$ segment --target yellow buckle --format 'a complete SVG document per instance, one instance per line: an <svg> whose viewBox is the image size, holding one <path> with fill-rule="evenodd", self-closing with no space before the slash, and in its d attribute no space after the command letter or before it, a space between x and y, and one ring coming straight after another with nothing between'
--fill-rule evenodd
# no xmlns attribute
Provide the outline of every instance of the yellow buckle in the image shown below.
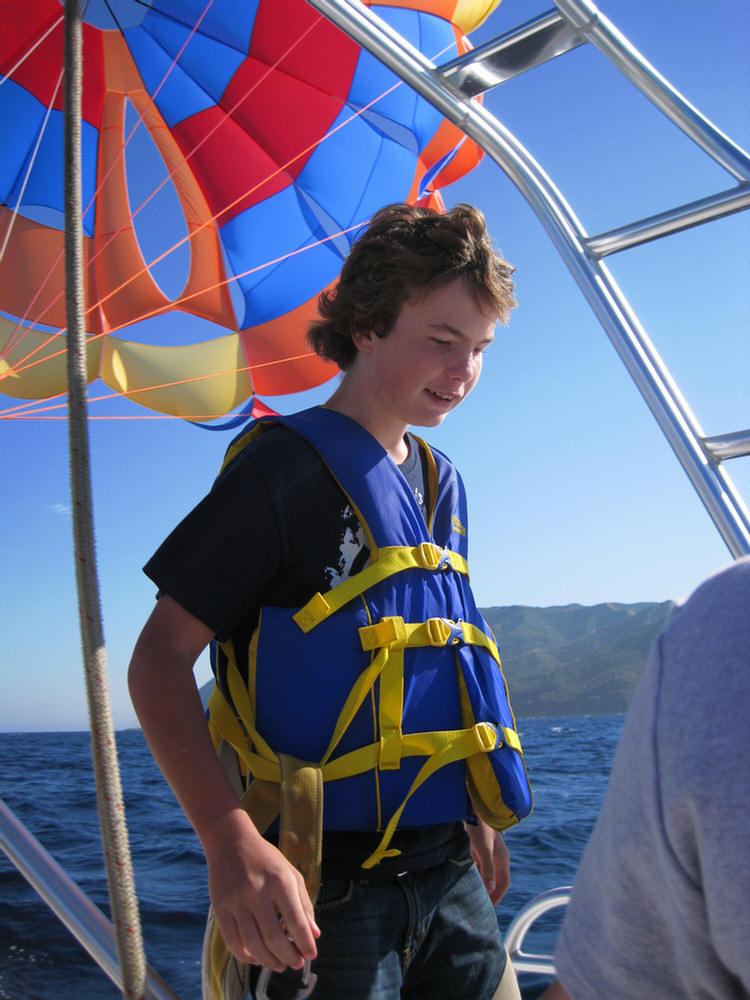
<svg viewBox="0 0 750 1000"><path fill-rule="evenodd" d="M445 646L452 633L451 627L443 618L428 618L425 623L426 632L429 645L434 646Z"/></svg>
<svg viewBox="0 0 750 1000"><path fill-rule="evenodd" d="M415 560L420 569L435 570L439 567L443 554L443 550L434 544L427 542L423 542L415 548Z"/></svg>
<svg viewBox="0 0 750 1000"><path fill-rule="evenodd" d="M482 750L486 752L490 752L497 748L498 744L498 737L497 730L490 723L482 722L476 724L475 728L480 744Z"/></svg>

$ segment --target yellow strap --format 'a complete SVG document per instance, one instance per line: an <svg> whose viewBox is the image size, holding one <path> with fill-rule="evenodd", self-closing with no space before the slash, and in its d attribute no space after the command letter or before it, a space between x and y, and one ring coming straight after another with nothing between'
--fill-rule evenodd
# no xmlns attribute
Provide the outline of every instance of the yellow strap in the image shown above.
<svg viewBox="0 0 750 1000"><path fill-rule="evenodd" d="M522 747L519 736L514 729L507 727L500 727L500 731L502 735L504 743L520 754L523 755Z"/></svg>
<svg viewBox="0 0 750 1000"><path fill-rule="evenodd" d="M438 639L448 635L446 623L441 619L431 619L422 624L405 623L399 618L388 618L375 625L361 628L360 633L364 650L382 646L378 653L356 681L339 716L329 745L320 762L325 768L352 719L395 651L406 646L439 644ZM222 735L232 746L255 777L278 782L280 775L277 757L255 728L248 692L231 657L227 673L231 695L244 719L246 730L240 724L230 706L216 687L209 703L212 733ZM397 678L399 667L397 659L387 684L381 684L381 727L385 721L387 730L401 727L390 722L402 716L402 684ZM486 647L499 662L495 643L479 629L469 623L461 622L461 629L465 642ZM519 737L513 728L501 727L503 742L518 752L522 752ZM409 739L421 738L421 734L401 735L399 755L413 755L406 749ZM387 746L385 761L395 760L395 751ZM355 774L367 769L356 766L348 774ZM382 649L384 641L389 641L389 646ZM369 767L379 766L376 760ZM385 707L382 702L385 687ZM351 754L338 760L350 759ZM363 748L362 753L369 752L369 748Z"/></svg>
<svg viewBox="0 0 750 1000"><path fill-rule="evenodd" d="M235 748L246 740L246 735L234 713L216 684L208 701L209 719L209 730L216 749L218 749L222 737Z"/></svg>
<svg viewBox="0 0 750 1000"><path fill-rule="evenodd" d="M369 858L361 866L367 870L379 863L383 858L396 856L399 852L388 848L403 811L411 795L434 773L445 765L471 757L478 753L485 753L494 747L494 740L491 747L481 738L487 735L486 730L491 730L494 736L494 730L486 724L480 724L470 729L460 732L455 739L449 742L439 751L428 758L418 773L401 804L389 821L378 846Z"/></svg>
<svg viewBox="0 0 750 1000"><path fill-rule="evenodd" d="M435 646L464 643L468 645L480 646L488 650L495 660L500 664L500 658L495 642L478 627L470 623L462 621L455 622L442 618L431 618L423 623L406 623L399 616L384 617L380 622L359 628L359 632L362 649L367 651L384 647L395 648ZM456 635L456 631L460 631L460 638Z"/></svg>
<svg viewBox="0 0 750 1000"><path fill-rule="evenodd" d="M351 690L337 720L331 740L321 760L322 765L326 763L332 755L341 738L384 667L387 657L387 651L383 650L377 655L360 675Z"/></svg>
<svg viewBox="0 0 750 1000"><path fill-rule="evenodd" d="M514 730L502 726L499 732L488 722L480 722L466 729L402 734L399 739L399 757L423 756L427 758L400 806L389 821L380 843L363 867L372 867L383 858L395 854L388 847L407 801L418 787L442 766L460 760L486 754L500 746L498 737L501 733L503 741L521 753L520 741ZM278 811L279 786L282 782L282 768L278 758L268 759L253 752L243 731L223 697L211 697L212 718L224 736L232 745L255 778L242 801L261 829L267 826ZM381 762L382 742L377 742L342 755L315 768L317 781L333 781L378 769ZM381 670L376 658L367 673L371 675L361 685L363 692ZM335 737L329 748L328 757L339 739ZM379 656L386 657L387 650L381 650ZM314 880L309 888L314 890ZM255 808L250 804L256 799Z"/></svg>
<svg viewBox="0 0 750 1000"><path fill-rule="evenodd" d="M210 906L204 938L202 956L202 1000L228 1000L247 997L250 986L250 965L241 963L235 959L226 944L212 907Z"/></svg>
<svg viewBox="0 0 750 1000"><path fill-rule="evenodd" d="M259 832L263 834L279 816L281 807L279 782L266 779L254 778L240 799L240 803L252 820Z"/></svg>
<svg viewBox="0 0 750 1000"><path fill-rule="evenodd" d="M279 849L303 876L311 901L315 903L320 888L321 870L323 803L323 775L320 766L312 762L301 761L289 755L279 754L279 780L254 779L241 799L241 804L262 834L280 815Z"/></svg>
<svg viewBox="0 0 750 1000"><path fill-rule="evenodd" d="M378 766L382 770L398 769L401 758L404 672L403 650L407 647L442 646L463 643L485 647L500 664L495 642L477 627L467 622L454 622L441 618L432 618L423 623L405 623L400 616L390 616L373 625L359 628L361 644L365 651L376 649L380 650L373 663L383 663L380 679L379 710L380 754Z"/></svg>
<svg viewBox="0 0 750 1000"><path fill-rule="evenodd" d="M280 769L277 757L257 731L248 692L243 684L235 663L230 657L227 664L227 676L230 690L235 706L243 719L244 729L237 719L234 712L219 691L215 689L209 704L213 729L230 743L254 777L269 781L280 782ZM324 768L368 693L381 673L388 657L388 650L382 650L360 675L351 690L337 720L330 742L320 762ZM360 771L353 770L352 775Z"/></svg>
<svg viewBox="0 0 750 1000"><path fill-rule="evenodd" d="M227 656L227 680L231 696L237 711L230 705L216 685L209 701L209 728L217 748L221 737L230 744L253 777L278 784L280 780L280 769L278 759L256 728L250 697L237 668L231 647L225 649ZM236 717L239 712L242 722Z"/></svg>
<svg viewBox="0 0 750 1000"><path fill-rule="evenodd" d="M457 553L426 542L414 547L393 546L381 548L375 561L357 574L348 578L325 594L317 593L292 617L303 632L307 633L354 598L388 577L406 569L441 570L451 568L457 572L468 575L468 566L465 559Z"/></svg>
<svg viewBox="0 0 750 1000"><path fill-rule="evenodd" d="M323 812L323 778L320 766L309 762L301 761L288 755L279 755L281 767L281 796L279 849L302 875L312 903L316 903L321 881L322 828Z"/></svg>
<svg viewBox="0 0 750 1000"><path fill-rule="evenodd" d="M473 732L477 752L488 752L499 746L497 730L489 723L481 722L467 729L451 730L403 734L401 740L401 757L428 756L439 752L458 738ZM331 781L353 776L378 768L380 753L380 742L375 742L346 753L322 765L323 781ZM278 785L281 780L281 771L278 759L270 761L252 752L246 741L233 747L255 778L250 789L259 781Z"/></svg>
<svg viewBox="0 0 750 1000"><path fill-rule="evenodd" d="M268 760L275 760L276 756L271 748L257 730L255 723L255 712L248 689L240 674L233 656L227 658L227 683L232 702L246 730L251 742L259 753Z"/></svg>
<svg viewBox="0 0 750 1000"><path fill-rule="evenodd" d="M465 729L412 733L403 734L401 741L401 757L421 756L429 757L440 753L458 740L471 740L476 753L486 753L498 747L497 732L491 724L482 722ZM371 770L377 769L380 755L380 742L375 742L346 753L324 765L322 769L324 782L353 776Z"/></svg>
<svg viewBox="0 0 750 1000"><path fill-rule="evenodd" d="M383 770L399 769L401 757L404 682L404 669L403 648L389 649L380 679L379 706L379 721L380 743L379 768Z"/></svg>

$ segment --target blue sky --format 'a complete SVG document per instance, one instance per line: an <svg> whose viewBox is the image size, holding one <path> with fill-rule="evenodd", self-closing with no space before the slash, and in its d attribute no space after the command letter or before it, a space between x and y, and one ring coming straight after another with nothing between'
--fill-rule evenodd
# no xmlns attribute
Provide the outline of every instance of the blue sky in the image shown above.
<svg viewBox="0 0 750 1000"><path fill-rule="evenodd" d="M426 438L450 454L464 474L470 497L472 578L480 606L656 601L680 597L731 557L636 389L532 211L505 176L487 158L470 177L445 191L446 202L469 201L483 208L495 241L515 267L519 306L488 352L481 381L469 400ZM619 78L592 47L585 47L497 88L486 101L545 167L589 231L597 232L732 186L730 179ZM0 684L0 730L85 729L87 721L72 554L66 422L3 420L0 429L4 458L3 633ZM738 430L750 425L750 220L747 213L611 257L608 263L708 435ZM140 567L167 532L208 488L228 438L173 420L94 420L90 421L98 560L115 724L119 728L135 724L124 681L130 652L155 596ZM750 16L744 1L601 0L600 7L670 81L740 145L750 148ZM548 8L546 4L505 0L491 22L500 31ZM737 459L726 467L746 500L750 497L750 459ZM267 400L285 412L327 397L330 385L300 399ZM93 403L91 417L115 412ZM200 662L199 681L209 677L207 663Z"/></svg>

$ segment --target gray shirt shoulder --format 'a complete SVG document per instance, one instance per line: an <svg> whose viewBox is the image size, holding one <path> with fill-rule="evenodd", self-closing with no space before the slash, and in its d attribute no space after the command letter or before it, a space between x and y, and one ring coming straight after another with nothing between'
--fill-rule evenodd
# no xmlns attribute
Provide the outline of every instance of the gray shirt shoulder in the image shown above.
<svg viewBox="0 0 750 1000"><path fill-rule="evenodd" d="M654 647L624 727L601 813L584 855L558 941L555 959L559 978L574 999L746 998L750 996L750 760L746 731L750 716L750 559L745 558L703 583L688 601L676 606Z"/></svg>

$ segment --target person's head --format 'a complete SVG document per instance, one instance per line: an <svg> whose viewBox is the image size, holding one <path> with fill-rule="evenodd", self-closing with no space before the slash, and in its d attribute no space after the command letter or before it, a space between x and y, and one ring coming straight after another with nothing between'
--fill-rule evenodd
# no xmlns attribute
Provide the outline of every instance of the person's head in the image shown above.
<svg viewBox="0 0 750 1000"><path fill-rule="evenodd" d="M347 370L358 354L352 335L365 332L383 338L390 334L404 304L411 299L438 289L460 278L469 284L483 312L495 314L505 324L514 305L512 274L514 269L493 248L482 213L470 205L458 205L442 214L427 208L396 203L380 210L353 244L334 289L322 293L319 299L320 319L310 325L308 340L318 354L335 362L343 370Z"/></svg>

